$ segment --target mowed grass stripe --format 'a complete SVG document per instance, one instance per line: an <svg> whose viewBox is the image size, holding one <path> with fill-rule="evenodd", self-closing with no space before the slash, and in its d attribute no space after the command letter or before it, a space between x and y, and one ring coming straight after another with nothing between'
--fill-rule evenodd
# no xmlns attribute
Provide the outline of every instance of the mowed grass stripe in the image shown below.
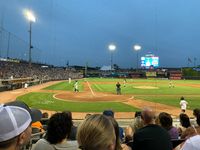
<svg viewBox="0 0 200 150"><path fill-rule="evenodd" d="M92 84L91 88L92 87L94 89L99 89L96 91L100 91L103 92L103 89L97 84Z"/></svg>
<svg viewBox="0 0 200 150"><path fill-rule="evenodd" d="M66 82L60 82L56 84L49 86L43 89L46 90L60 90L73 91L74 89L74 85L75 81L73 81L70 83L69 84L67 80ZM79 82L78 80L79 90L79 91L83 91L83 89L82 80L80 80Z"/></svg>

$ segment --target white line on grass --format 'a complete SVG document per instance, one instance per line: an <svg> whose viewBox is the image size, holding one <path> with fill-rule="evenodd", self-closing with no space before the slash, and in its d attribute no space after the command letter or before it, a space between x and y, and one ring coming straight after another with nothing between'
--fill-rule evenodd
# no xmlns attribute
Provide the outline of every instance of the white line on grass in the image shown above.
<svg viewBox="0 0 200 150"><path fill-rule="evenodd" d="M94 84L96 88L100 91L102 91L102 88L99 88L101 87L96 84Z"/></svg>
<svg viewBox="0 0 200 150"><path fill-rule="evenodd" d="M95 95L88 81L86 81L88 85L88 87L89 87L91 92L94 97Z"/></svg>

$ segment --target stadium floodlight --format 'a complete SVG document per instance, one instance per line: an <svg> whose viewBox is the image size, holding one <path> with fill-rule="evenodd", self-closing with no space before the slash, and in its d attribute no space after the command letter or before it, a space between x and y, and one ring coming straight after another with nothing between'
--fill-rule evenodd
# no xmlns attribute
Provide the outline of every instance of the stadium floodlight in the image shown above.
<svg viewBox="0 0 200 150"><path fill-rule="evenodd" d="M24 10L24 14L27 19L28 20L30 25L29 28L29 67L31 67L32 59L32 47L33 49L32 42L32 23L35 22L36 22L36 18L33 12L29 10Z"/></svg>
<svg viewBox="0 0 200 150"><path fill-rule="evenodd" d="M114 44L110 44L109 43L108 48L111 53L111 70L113 70L113 53L116 49L116 45Z"/></svg>
<svg viewBox="0 0 200 150"><path fill-rule="evenodd" d="M133 48L137 53L137 60L136 58L137 70L138 68L138 60L139 62L138 54L142 47L138 44L135 44L133 47Z"/></svg>

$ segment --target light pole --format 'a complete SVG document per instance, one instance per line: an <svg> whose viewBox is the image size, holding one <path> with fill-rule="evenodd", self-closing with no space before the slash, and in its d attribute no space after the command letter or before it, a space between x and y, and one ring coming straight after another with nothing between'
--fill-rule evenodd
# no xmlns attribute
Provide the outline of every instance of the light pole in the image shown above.
<svg viewBox="0 0 200 150"><path fill-rule="evenodd" d="M136 43L133 47L133 48L137 53L137 58L136 62L137 66L137 71L138 69L138 60L139 62L138 58L138 54L141 49L141 46L137 44Z"/></svg>
<svg viewBox="0 0 200 150"><path fill-rule="evenodd" d="M111 70L113 70L113 53L116 49L116 45L114 44L110 44L109 43L108 48L111 53Z"/></svg>
<svg viewBox="0 0 200 150"><path fill-rule="evenodd" d="M24 12L26 17L29 22L30 26L29 27L29 67L31 67L32 59L32 47L33 49L32 42L32 23L36 21L36 19L33 13L34 12L32 12L29 10L25 10L25 12Z"/></svg>

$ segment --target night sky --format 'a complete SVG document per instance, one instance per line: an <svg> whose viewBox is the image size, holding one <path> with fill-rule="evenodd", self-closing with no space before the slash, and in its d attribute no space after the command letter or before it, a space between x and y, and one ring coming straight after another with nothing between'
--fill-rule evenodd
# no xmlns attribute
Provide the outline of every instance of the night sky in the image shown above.
<svg viewBox="0 0 200 150"><path fill-rule="evenodd" d="M108 49L108 45L112 43L116 44L116 51L113 52L113 62L123 68L136 67L136 53L133 49L133 44L138 44L142 46L141 50L138 54L142 56L150 52L160 57L160 67L181 67L188 66L188 58L191 60L189 66L194 66L194 58L196 58L196 65L200 64L200 8L200 0L111 0L0 0L0 26L28 43L29 39L29 23L23 13L23 9L29 9L33 11L36 17L36 21L32 26L32 45L42 51L42 57L44 62L57 65L65 65L68 61L70 65L85 65L87 61L89 66L97 66L110 65L111 52Z"/></svg>

